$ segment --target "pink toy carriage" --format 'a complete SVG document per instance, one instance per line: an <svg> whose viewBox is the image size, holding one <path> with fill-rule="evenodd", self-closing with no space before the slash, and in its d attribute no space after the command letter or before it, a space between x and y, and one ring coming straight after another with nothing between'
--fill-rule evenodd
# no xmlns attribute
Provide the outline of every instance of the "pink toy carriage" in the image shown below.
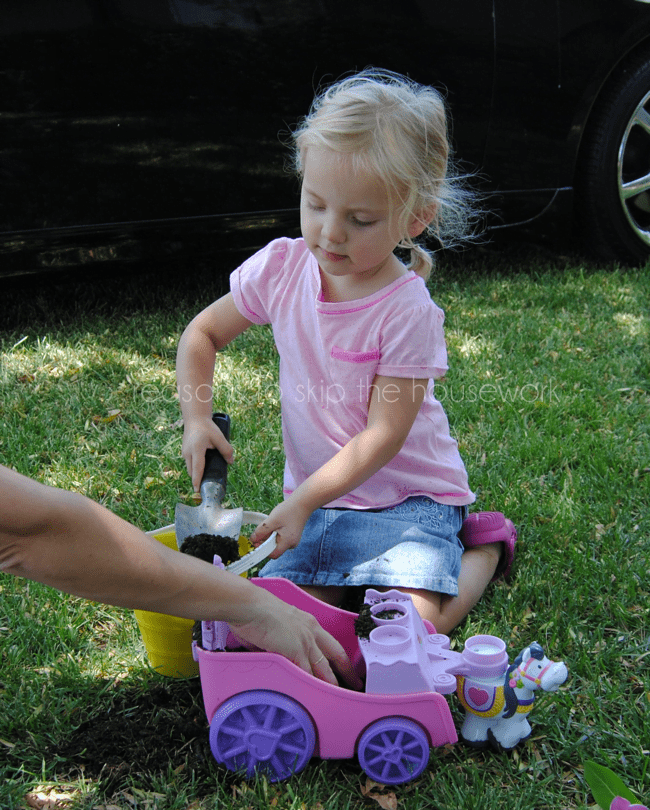
<svg viewBox="0 0 650 810"><path fill-rule="evenodd" d="M382 784L399 784L416 778L428 764L430 747L456 742L458 738L446 696L458 689L457 675L463 676L463 691L459 694L467 715L460 734L472 745L493 744L501 748L511 748L531 733L526 719L536 688L554 691L568 677L565 664L548 661L538 645L532 645L509 666L504 642L494 636L475 636L467 641L463 654L449 650L449 639L421 620L409 596L394 590L383 593L368 588L365 601L370 607L373 628L366 638L358 638L354 628L357 615L322 603L285 579L259 578L250 581L310 614L341 643L360 676L366 679L366 692L357 692L322 682L278 654L227 650L240 645L224 622L203 622L203 646L193 645L199 668L205 708L210 727L210 746L215 759L232 771L245 772L248 777L263 773L274 782L301 771L312 757L344 759L356 756L366 774ZM519 669L533 659L535 676L519 688ZM512 693L509 704L503 697L504 688Z"/></svg>

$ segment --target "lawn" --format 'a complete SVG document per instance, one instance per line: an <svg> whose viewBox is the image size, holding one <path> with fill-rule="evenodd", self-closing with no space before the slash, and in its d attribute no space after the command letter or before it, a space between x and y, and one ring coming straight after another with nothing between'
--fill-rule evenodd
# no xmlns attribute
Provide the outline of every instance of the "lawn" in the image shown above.
<svg viewBox="0 0 650 810"><path fill-rule="evenodd" d="M595 804L583 776L584 763L591 759L616 771L639 798L650 799L650 553L650 367L649 334L650 271L600 267L570 259L511 252L443 260L431 283L433 298L445 309L450 371L438 388L478 497L477 509L503 511L517 523L520 538L512 578L496 582L452 638L456 649L472 634L487 632L503 637L513 657L530 641L539 640L552 659L566 661L570 678L558 694L540 696L532 716L533 737L511 755L474 751L460 745L432 750L429 767L418 780L387 790L367 782L356 761L313 761L301 774L282 784L249 783L220 769L210 758L198 679L166 680L149 668L133 612L91 603L0 574L0 807L84 810L219 810L274 807L295 810L339 810L386 807L404 810L566 810ZM178 337L192 316L222 291L213 270L204 264L89 282L33 282L4 288L0 329L0 462L46 483L83 492L147 531L172 522L176 502L190 502L191 487L180 454L182 431L173 364ZM217 370L215 407L231 414L237 458L229 476L229 504L268 512L281 496L282 458L275 354L270 330L255 327L222 353Z"/></svg>

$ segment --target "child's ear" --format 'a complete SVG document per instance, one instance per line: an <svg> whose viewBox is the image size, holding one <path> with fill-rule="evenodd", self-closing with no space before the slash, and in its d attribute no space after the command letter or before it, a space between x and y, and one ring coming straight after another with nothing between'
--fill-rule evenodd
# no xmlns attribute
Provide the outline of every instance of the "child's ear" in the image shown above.
<svg viewBox="0 0 650 810"><path fill-rule="evenodd" d="M436 216L437 208L437 204L432 204L431 206L425 209L417 215L413 215L409 223L408 230L409 237L414 238L420 236L433 220Z"/></svg>

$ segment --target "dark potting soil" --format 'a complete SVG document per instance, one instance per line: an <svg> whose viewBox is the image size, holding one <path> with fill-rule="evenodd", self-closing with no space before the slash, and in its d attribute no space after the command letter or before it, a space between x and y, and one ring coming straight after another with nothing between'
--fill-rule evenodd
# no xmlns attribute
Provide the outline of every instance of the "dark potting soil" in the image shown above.
<svg viewBox="0 0 650 810"><path fill-rule="evenodd" d="M206 533L200 533L195 535L188 536L183 542L180 549L182 553L188 554L207 562L212 563L215 555L218 555L225 566L240 559L238 539ZM201 621L195 621L192 630L192 639L201 646L202 638Z"/></svg>
<svg viewBox="0 0 650 810"><path fill-rule="evenodd" d="M99 780L102 791L110 794L151 774L167 774L170 768L178 773L185 771L208 789L216 774L223 780L226 771L218 766L210 751L208 725L203 704L199 678L127 688L121 686L101 696L101 706L88 712L86 719L63 740L56 743L44 755L63 758L70 766L69 774L74 777L82 773L87 777Z"/></svg>
<svg viewBox="0 0 650 810"><path fill-rule="evenodd" d="M208 562L212 564L215 554L219 555L223 564L227 565L240 559L239 546L237 540L231 537L227 537L205 533L200 533L186 538L181 545L180 551Z"/></svg>
<svg viewBox="0 0 650 810"><path fill-rule="evenodd" d="M364 603L359 607L358 616L354 623L355 633L358 638L369 639L369 634L374 630L377 625L373 618L386 619L393 619L404 614L402 611L394 608L388 608L375 614L375 618L371 613L371 605Z"/></svg>
<svg viewBox="0 0 650 810"><path fill-rule="evenodd" d="M354 623L355 633L358 638L369 639L370 632L375 629L376 625L371 613L371 606L367 604L363 604L360 608L358 616Z"/></svg>
<svg viewBox="0 0 650 810"><path fill-rule="evenodd" d="M153 683L147 687L125 688L121 686L102 695L99 707L88 712L83 722L64 739L56 742L46 754L64 759L70 766L70 775L75 776L82 773L87 777L99 780L101 789L108 795L154 774L164 775L171 769L179 773L187 770L198 783L205 782L207 791L217 772L222 782L227 772L215 762L209 747L209 733L199 678ZM185 539L181 551L211 563L215 554L219 554L225 566L240 559L238 544L233 538L207 534L199 534Z"/></svg>
<svg viewBox="0 0 650 810"><path fill-rule="evenodd" d="M395 609L386 609L375 614L375 618L386 620L387 619L394 619L403 616L404 614L401 610Z"/></svg>

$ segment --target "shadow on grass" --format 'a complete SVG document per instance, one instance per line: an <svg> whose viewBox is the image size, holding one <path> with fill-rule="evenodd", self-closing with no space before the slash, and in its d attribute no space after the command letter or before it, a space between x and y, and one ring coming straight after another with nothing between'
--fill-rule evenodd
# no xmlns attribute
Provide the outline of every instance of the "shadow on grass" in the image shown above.
<svg viewBox="0 0 650 810"><path fill-rule="evenodd" d="M2 280L1 285L4 305L0 329L7 332L30 329L38 330L64 326L92 314L125 318L156 313L160 311L196 312L229 290L229 274L252 253L252 249L214 255L213 259L192 259L174 260L164 264L117 264L107 275L106 270L89 268L71 272L54 271L45 274ZM542 248L526 244L508 244L494 243L461 251L442 253L431 275L434 285L465 279L517 273L532 273L540 269L561 273L572 263L582 265L587 272L603 269L602 265L590 264L573 255L558 255Z"/></svg>
<svg viewBox="0 0 650 810"><path fill-rule="evenodd" d="M167 311L171 318L176 311L186 318L184 311L197 312L229 289L229 273L246 258L246 254L227 254L210 263L205 260L178 262L158 266L122 264L108 275L102 270L43 274L16 278L2 281L3 310L0 328L4 333L57 329L75 324L92 316L122 319Z"/></svg>

